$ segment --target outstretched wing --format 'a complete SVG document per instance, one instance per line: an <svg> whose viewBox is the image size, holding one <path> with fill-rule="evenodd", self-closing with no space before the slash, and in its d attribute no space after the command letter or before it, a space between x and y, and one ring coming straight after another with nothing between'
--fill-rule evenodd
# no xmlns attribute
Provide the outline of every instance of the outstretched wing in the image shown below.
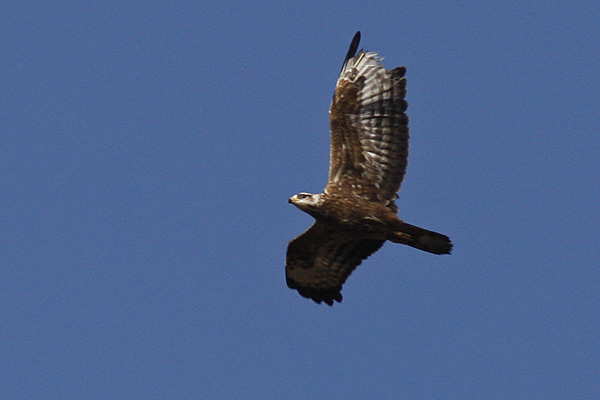
<svg viewBox="0 0 600 400"><path fill-rule="evenodd" d="M351 45L338 80L330 110L331 143L329 179L325 191L331 193L338 191L348 192L383 204L396 211L395 200L406 169L408 153L408 118L405 112L407 104L404 99L406 91L405 67L387 70L382 66L376 53L361 51L355 56L361 34L357 33Z"/></svg>
<svg viewBox="0 0 600 400"><path fill-rule="evenodd" d="M288 287L295 289L304 297L309 298L318 303L324 302L329 305L333 304L334 300L339 302L343 299L341 293L342 286L354 269L364 260L380 248L384 242L375 240L363 239L342 231L337 230L325 223L317 221L309 229L289 243L287 251L286 264L286 280Z"/></svg>

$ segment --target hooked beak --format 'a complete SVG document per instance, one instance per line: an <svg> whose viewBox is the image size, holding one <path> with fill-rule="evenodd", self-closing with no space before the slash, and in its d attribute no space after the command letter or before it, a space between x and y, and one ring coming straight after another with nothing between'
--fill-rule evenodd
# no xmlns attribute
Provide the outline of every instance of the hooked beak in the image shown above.
<svg viewBox="0 0 600 400"><path fill-rule="evenodd" d="M288 199L288 203L292 204L294 202L293 197L291 197Z"/></svg>

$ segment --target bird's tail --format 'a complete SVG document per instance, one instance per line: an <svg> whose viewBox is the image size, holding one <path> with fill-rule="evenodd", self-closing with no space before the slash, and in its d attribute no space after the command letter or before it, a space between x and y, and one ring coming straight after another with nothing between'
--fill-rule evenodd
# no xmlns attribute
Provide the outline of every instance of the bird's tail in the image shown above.
<svg viewBox="0 0 600 400"><path fill-rule="evenodd" d="M428 252L435 254L450 254L453 246L451 240L445 235L431 231L405 223L402 223L398 230L392 233L387 239L393 242L403 244Z"/></svg>

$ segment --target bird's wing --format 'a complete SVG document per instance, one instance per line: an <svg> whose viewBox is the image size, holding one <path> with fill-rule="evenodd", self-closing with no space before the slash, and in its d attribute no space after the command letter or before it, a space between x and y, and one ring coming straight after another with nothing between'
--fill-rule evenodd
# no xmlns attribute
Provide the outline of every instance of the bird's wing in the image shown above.
<svg viewBox="0 0 600 400"><path fill-rule="evenodd" d="M408 118L405 112L407 104L404 99L406 91L405 67L387 70L382 66L376 53L361 51L355 55L360 37L358 32L351 45L338 80L330 110L331 142L329 178L325 191L331 193L338 191L348 192L383 204L396 211L395 200L406 169L408 153Z"/></svg>
<svg viewBox="0 0 600 400"><path fill-rule="evenodd" d="M382 246L385 241L363 239L345 232L337 230L325 223L316 221L309 229L289 243L287 251L286 264L286 280L288 287L295 289L304 297L309 298L318 303L324 302L329 305L333 304L334 300L339 302L343 299L341 293L342 286L348 277L359 264Z"/></svg>

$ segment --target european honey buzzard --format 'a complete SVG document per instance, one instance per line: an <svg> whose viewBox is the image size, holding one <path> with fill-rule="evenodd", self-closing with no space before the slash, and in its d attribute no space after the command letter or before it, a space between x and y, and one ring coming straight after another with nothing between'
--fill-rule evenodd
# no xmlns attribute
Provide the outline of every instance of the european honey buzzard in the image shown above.
<svg viewBox="0 0 600 400"><path fill-rule="evenodd" d="M288 201L317 220L309 229L289 243L286 260L286 280L289 287L318 303L324 302L329 305L342 300L341 289L351 272L365 259L375 252L387 241L403 244L435 254L450 254L453 245L447 236L405 223L396 216L398 209L395 202L407 166L408 146L408 118L405 112L407 105L405 98L406 91L405 66L386 71L376 53L361 51L357 53L361 32L357 32L352 41L338 79L329 113L331 132L330 163L328 184L322 194L300 193L291 197Z"/></svg>

